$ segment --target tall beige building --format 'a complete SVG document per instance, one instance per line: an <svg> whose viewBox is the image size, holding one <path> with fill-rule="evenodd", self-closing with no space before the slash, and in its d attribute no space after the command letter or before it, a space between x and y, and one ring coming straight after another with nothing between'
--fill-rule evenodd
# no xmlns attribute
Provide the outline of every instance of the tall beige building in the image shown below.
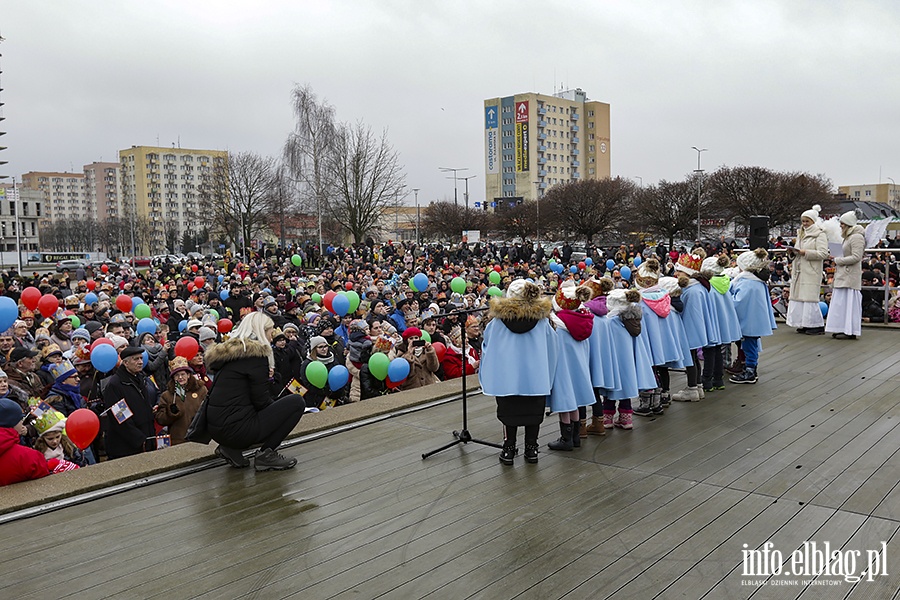
<svg viewBox="0 0 900 600"><path fill-rule="evenodd" d="M200 213L200 192L203 186L212 183L214 172L227 169L227 151L141 146L133 146L119 152L119 163L121 187L121 216L128 219L133 215L143 222L145 217L148 229L146 240L136 252L140 254L156 254L176 250L172 246L179 246L184 232L198 232L207 225Z"/></svg>
<svg viewBox="0 0 900 600"><path fill-rule="evenodd" d="M121 194L120 188L121 182L119 176L119 163L111 162L93 162L83 167L84 177L84 192L87 203L95 208L94 217L100 221L119 218L121 210L120 202Z"/></svg>
<svg viewBox="0 0 900 600"><path fill-rule="evenodd" d="M484 100L486 201L495 208L506 203L514 204L520 200L531 200L544 195L552 185L586 179L597 179L610 177L610 104L589 100L582 89L574 89L551 95L526 93Z"/></svg>
<svg viewBox="0 0 900 600"><path fill-rule="evenodd" d="M58 172L36 172L32 171L22 175L22 188L40 191L44 210L40 218L39 226L44 227L53 222L86 220L94 218L95 214L94 206L88 204L84 191L84 181L85 177L83 173Z"/></svg>

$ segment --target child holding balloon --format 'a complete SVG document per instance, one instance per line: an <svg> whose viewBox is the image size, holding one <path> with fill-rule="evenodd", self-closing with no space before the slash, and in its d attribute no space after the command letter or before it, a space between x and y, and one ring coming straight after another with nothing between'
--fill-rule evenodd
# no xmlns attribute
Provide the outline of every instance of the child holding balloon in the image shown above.
<svg viewBox="0 0 900 600"><path fill-rule="evenodd" d="M341 363L341 357L337 357L325 338L321 336L314 336L310 341L311 348L308 357L299 367L299 381L307 390L303 398L308 406L323 409L327 407L345 403L348 394L347 383L349 379L349 372Z"/></svg>

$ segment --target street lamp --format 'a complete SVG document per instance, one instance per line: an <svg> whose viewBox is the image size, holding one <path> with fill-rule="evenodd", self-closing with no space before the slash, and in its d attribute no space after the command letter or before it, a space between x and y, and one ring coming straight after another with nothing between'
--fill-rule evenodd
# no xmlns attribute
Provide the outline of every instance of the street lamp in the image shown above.
<svg viewBox="0 0 900 600"><path fill-rule="evenodd" d="M636 176L632 177L639 180L639 186L642 190L643 185L643 181L641 176Z"/></svg>
<svg viewBox="0 0 900 600"><path fill-rule="evenodd" d="M895 186L896 186L895 182L892 177L887 177L891 182L892 185L890 194L889 195L889 200L888 204L894 208L896 203L895 200Z"/></svg>
<svg viewBox="0 0 900 600"><path fill-rule="evenodd" d="M416 245L418 246L420 245L419 224L419 214L418 195L418 191L420 191L420 188L412 188L415 196L416 216Z"/></svg>
<svg viewBox="0 0 900 600"><path fill-rule="evenodd" d="M541 195L540 188L541 181L534 181L536 188L536 193L535 197L536 203L536 239L537 247L540 248L540 232L539 228L540 224L540 214L539 210L540 202ZM537 251L537 248L534 249Z"/></svg>
<svg viewBox="0 0 900 600"><path fill-rule="evenodd" d="M700 242L701 236L700 230L701 228L700 218L701 198L701 183L703 171L701 168L701 152L709 150L705 148L699 148L695 146L691 146L698 154L698 165L695 171L697 175L698 212L697 229L697 241Z"/></svg>
<svg viewBox="0 0 900 600"><path fill-rule="evenodd" d="M453 172L454 186L454 205L456 206L458 205L457 194L457 187L456 183L457 179L457 173L460 171L469 170L466 168L451 168L439 167L439 170L443 172Z"/></svg>
<svg viewBox="0 0 900 600"><path fill-rule="evenodd" d="M468 180L476 177L478 175L472 175L467 177L462 177L458 178L465 181L465 190L464 194L465 200L465 206L467 212L469 208L468 201Z"/></svg>

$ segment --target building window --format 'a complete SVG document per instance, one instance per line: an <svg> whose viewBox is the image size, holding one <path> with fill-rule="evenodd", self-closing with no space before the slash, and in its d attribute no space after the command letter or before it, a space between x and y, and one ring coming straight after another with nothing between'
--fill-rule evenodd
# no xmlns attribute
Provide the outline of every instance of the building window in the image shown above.
<svg viewBox="0 0 900 600"><path fill-rule="evenodd" d="M865 193L866 196L871 196L871 190L866 190Z"/></svg>
<svg viewBox="0 0 900 600"><path fill-rule="evenodd" d="M588 123L588 127L589 129L593 129L594 127L594 122L592 121Z"/></svg>
<svg viewBox="0 0 900 600"><path fill-rule="evenodd" d="M589 109L587 117L593 117L594 115L594 111Z"/></svg>
<svg viewBox="0 0 900 600"><path fill-rule="evenodd" d="M595 134L591 133L587 135L589 140L594 140L594 135Z"/></svg>

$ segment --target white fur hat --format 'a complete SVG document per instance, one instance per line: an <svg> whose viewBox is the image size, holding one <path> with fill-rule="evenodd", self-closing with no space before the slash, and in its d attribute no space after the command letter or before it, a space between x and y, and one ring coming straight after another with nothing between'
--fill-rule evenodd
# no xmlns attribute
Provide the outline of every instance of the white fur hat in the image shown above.
<svg viewBox="0 0 900 600"><path fill-rule="evenodd" d="M737 259L737 265L741 270L754 272L760 270L768 265L768 252L762 248L758 248L752 251L746 251L740 254Z"/></svg>

